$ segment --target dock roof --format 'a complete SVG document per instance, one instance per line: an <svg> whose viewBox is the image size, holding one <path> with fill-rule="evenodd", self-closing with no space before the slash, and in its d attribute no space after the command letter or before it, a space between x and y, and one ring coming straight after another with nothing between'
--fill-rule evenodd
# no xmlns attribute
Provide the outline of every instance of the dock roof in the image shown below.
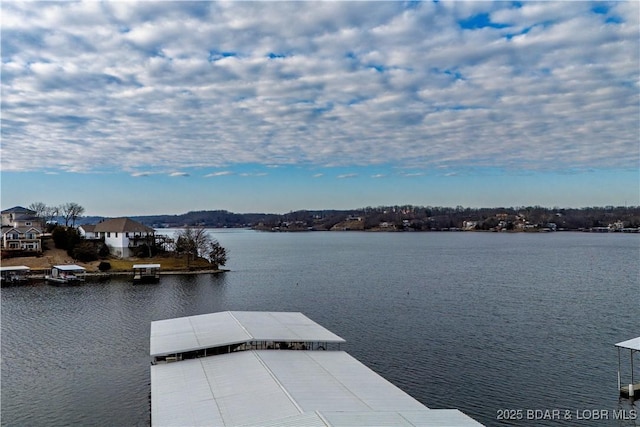
<svg viewBox="0 0 640 427"><path fill-rule="evenodd" d="M292 342L312 342L343 343L345 340L298 312L267 312L228 311L223 312L155 321L151 323L150 352L151 357L182 353L191 351L257 341Z"/></svg>
<svg viewBox="0 0 640 427"><path fill-rule="evenodd" d="M135 269L157 269L161 268L161 264L134 264L132 268Z"/></svg>
<svg viewBox="0 0 640 427"><path fill-rule="evenodd" d="M345 352L341 351L298 351L252 350L151 366L151 389L152 426L205 425L230 426L369 426L373 425L406 426L476 426L481 424L457 410L443 409L431 410Z"/></svg>
<svg viewBox="0 0 640 427"><path fill-rule="evenodd" d="M632 339L615 344L615 346L632 350L640 351L640 337L637 337Z"/></svg>
<svg viewBox="0 0 640 427"><path fill-rule="evenodd" d="M78 265L72 264L66 264L62 265L55 265L52 267L61 271L70 271L87 270L83 267Z"/></svg>
<svg viewBox="0 0 640 427"><path fill-rule="evenodd" d="M30 267L26 266L8 266L4 267L0 267L0 271L30 271Z"/></svg>

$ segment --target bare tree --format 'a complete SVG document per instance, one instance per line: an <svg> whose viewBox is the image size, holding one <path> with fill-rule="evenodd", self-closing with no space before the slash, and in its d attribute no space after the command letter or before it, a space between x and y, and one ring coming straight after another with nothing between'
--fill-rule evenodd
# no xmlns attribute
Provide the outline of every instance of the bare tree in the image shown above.
<svg viewBox="0 0 640 427"><path fill-rule="evenodd" d="M48 206L42 202L33 202L27 208L35 212L35 216L38 217L41 223L41 226L46 228L48 224L56 218L59 214L60 207L54 206Z"/></svg>
<svg viewBox="0 0 640 427"><path fill-rule="evenodd" d="M47 206L43 212L43 216L45 224L54 220L54 218L58 217L59 213L59 207L55 206Z"/></svg>
<svg viewBox="0 0 640 427"><path fill-rule="evenodd" d="M35 216L40 220L41 224L41 226L44 226L46 221L45 218L45 214L47 207L43 202L34 202L29 205L28 208L29 209L35 212Z"/></svg>
<svg viewBox="0 0 640 427"><path fill-rule="evenodd" d="M46 208L46 205L42 202L32 202L28 207L28 209L34 211L36 216L41 217L42 217L43 213Z"/></svg>
<svg viewBox="0 0 640 427"><path fill-rule="evenodd" d="M75 220L85 212L84 208L78 204L73 202L69 202L60 206L60 212L63 217L65 221L65 226L68 227L70 220L73 227L75 224Z"/></svg>
<svg viewBox="0 0 640 427"><path fill-rule="evenodd" d="M217 269L219 265L224 265L227 260L226 250L221 246L217 240L212 238L205 227L198 226L196 227L186 227L177 233L175 241L175 251L179 254L185 254L187 259L187 266L190 266L190 262L198 258L205 258Z"/></svg>

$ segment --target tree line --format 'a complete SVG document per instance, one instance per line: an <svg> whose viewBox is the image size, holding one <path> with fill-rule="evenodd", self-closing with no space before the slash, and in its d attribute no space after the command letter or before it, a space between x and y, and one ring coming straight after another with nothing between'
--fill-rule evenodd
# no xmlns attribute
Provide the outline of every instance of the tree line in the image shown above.
<svg viewBox="0 0 640 427"><path fill-rule="evenodd" d="M492 229L503 221L511 228L519 220L542 225L554 222L559 229L572 230L588 229L596 227L606 227L613 222L620 221L627 227L635 228L640 227L640 206L615 206L572 208L529 206L482 208L421 206L413 205L389 205L345 210L301 210L280 214L258 213L235 213L224 210L192 211L178 215L135 216L131 218L154 228L197 226L216 228L227 228L250 227L259 229L322 230L329 230L343 222L348 218L359 218L363 221L362 229L367 230L376 228L385 223L397 229L407 229L421 231L462 228L465 221L478 221L478 229ZM56 206L48 206L40 202L29 205L45 223L59 222L72 227L83 219L84 207L72 202Z"/></svg>
<svg viewBox="0 0 640 427"><path fill-rule="evenodd" d="M422 231L462 228L466 221L477 221L477 229L491 229L504 222L506 228L513 227L520 221L543 226L550 223L555 224L559 229L576 230L604 227L619 220L625 227L640 228L640 206L611 206L599 207L569 208L530 206L484 208L419 206L411 205L392 205L345 210L303 210L293 211L283 214L262 214L258 213L240 214L220 210L212 211L196 211L178 215L137 216L133 218L152 227L181 227L185 226L224 227L249 227L266 230L274 229L287 230L330 230L344 222L349 218L359 218L362 222L362 229L366 230L378 228L382 224L387 224L396 229L406 229Z"/></svg>

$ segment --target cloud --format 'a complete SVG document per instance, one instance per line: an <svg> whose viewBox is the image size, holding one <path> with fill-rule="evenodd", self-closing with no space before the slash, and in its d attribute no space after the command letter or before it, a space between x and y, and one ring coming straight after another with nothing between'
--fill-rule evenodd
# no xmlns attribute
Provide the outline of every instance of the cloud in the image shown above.
<svg viewBox="0 0 640 427"><path fill-rule="evenodd" d="M377 179L380 178L384 178L388 176L385 174L375 174L370 177L375 178Z"/></svg>
<svg viewBox="0 0 640 427"><path fill-rule="evenodd" d="M168 175L171 177L188 177L189 175L188 173L184 172L173 172Z"/></svg>
<svg viewBox="0 0 640 427"><path fill-rule="evenodd" d="M418 2L226 2L54 2L6 2L0 20L2 51L2 146L2 171L35 170L53 165L60 171L163 170L228 167L243 164L266 166L301 165L306 167L391 165L425 170L445 165L458 168L489 167L518 170L548 170L637 167L640 156L637 143L640 130L638 2L614 2L598 8L592 2Z"/></svg>
<svg viewBox="0 0 640 427"><path fill-rule="evenodd" d="M345 174L341 174L336 177L339 179L346 179L358 177L358 174L356 173L349 173Z"/></svg>
<svg viewBox="0 0 640 427"><path fill-rule="evenodd" d="M207 177L207 178L211 177L215 177L224 176L233 175L233 172L231 171L218 171L220 172L215 172L207 174L203 177Z"/></svg>
<svg viewBox="0 0 640 427"><path fill-rule="evenodd" d="M324 176L324 173L318 173L316 174L315 174L311 177L315 178L319 178Z"/></svg>

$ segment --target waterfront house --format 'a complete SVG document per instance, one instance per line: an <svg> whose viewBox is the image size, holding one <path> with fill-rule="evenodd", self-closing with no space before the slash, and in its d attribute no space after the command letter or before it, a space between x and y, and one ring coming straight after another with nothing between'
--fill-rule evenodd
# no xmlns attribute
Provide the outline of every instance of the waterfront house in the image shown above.
<svg viewBox="0 0 640 427"><path fill-rule="evenodd" d="M19 206L1 211L2 223L1 229L2 233L2 250L18 251L41 252L42 248L41 236L42 238L41 220L35 216L36 212Z"/></svg>
<svg viewBox="0 0 640 427"><path fill-rule="evenodd" d="M41 239L42 233L40 229L33 227L2 227L2 250L11 250L37 252L41 252L42 248Z"/></svg>
<svg viewBox="0 0 640 427"><path fill-rule="evenodd" d="M86 224L78 226L78 231L81 237L87 240L92 240L99 239L99 237L95 232L95 228L96 226L92 224Z"/></svg>
<svg viewBox="0 0 640 427"><path fill-rule="evenodd" d="M1 223L2 227L9 226L13 226L18 221L26 220L30 219L39 223L39 219L35 218L36 212L34 211L20 206L17 206L7 209L1 211Z"/></svg>
<svg viewBox="0 0 640 427"><path fill-rule="evenodd" d="M466 230L474 230L476 229L478 225L478 221L463 221L463 229Z"/></svg>
<svg viewBox="0 0 640 427"><path fill-rule="evenodd" d="M152 243L155 237L155 233L154 229L129 218L118 218L106 219L95 225L93 229L93 234L94 238L104 239L105 244L109 247L111 254L123 258L127 258L132 256L132 249L139 246ZM89 231L90 228L85 228L85 233Z"/></svg>

